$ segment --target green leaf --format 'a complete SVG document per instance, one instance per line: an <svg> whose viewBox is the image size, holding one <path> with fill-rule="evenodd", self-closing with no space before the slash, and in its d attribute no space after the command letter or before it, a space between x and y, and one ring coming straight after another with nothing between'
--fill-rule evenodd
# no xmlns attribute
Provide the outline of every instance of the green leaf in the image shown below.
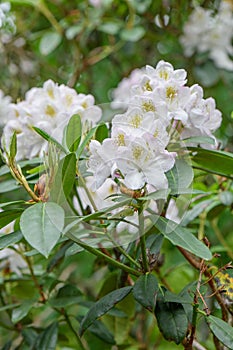
<svg viewBox="0 0 233 350"><path fill-rule="evenodd" d="M102 124L98 126L95 134L95 139L101 143L102 143L103 140L108 137L109 133L109 131L106 124Z"/></svg>
<svg viewBox="0 0 233 350"><path fill-rule="evenodd" d="M14 132L11 138L10 145L10 156L12 160L16 158L15 157L17 153L17 139L16 132Z"/></svg>
<svg viewBox="0 0 233 350"><path fill-rule="evenodd" d="M191 156L193 166L196 168L219 175L231 178L233 179L233 155L232 153L214 150L210 150L198 148L191 147L187 148L191 151L190 157Z"/></svg>
<svg viewBox="0 0 233 350"><path fill-rule="evenodd" d="M138 198L138 200L149 200L153 199L154 200L163 199L167 199L168 196L170 192L170 189L161 189L163 190L159 190L151 193L143 197Z"/></svg>
<svg viewBox="0 0 233 350"><path fill-rule="evenodd" d="M51 53L58 47L62 40L62 36L58 32L52 31L47 31L49 32L45 33L41 39L39 47L40 53L45 56Z"/></svg>
<svg viewBox="0 0 233 350"><path fill-rule="evenodd" d="M31 349L35 349L34 346L37 336L37 332L32 328L31 328L27 327L29 328L25 328L22 330L22 334L25 344L32 346L29 348Z"/></svg>
<svg viewBox="0 0 233 350"><path fill-rule="evenodd" d="M53 323L42 332L38 337L36 341L35 349L42 350L55 350L56 348L58 333L58 325L55 321L55 323Z"/></svg>
<svg viewBox="0 0 233 350"><path fill-rule="evenodd" d="M16 189L19 189L20 188L16 180L12 179L13 180L8 180L1 183L0 184L0 193L4 193L12 191Z"/></svg>
<svg viewBox="0 0 233 350"><path fill-rule="evenodd" d="M58 169L50 192L50 200L59 204L63 204L66 200L70 194L74 184L76 175L76 157L75 153L70 153L62 159L60 161L58 165Z"/></svg>
<svg viewBox="0 0 233 350"><path fill-rule="evenodd" d="M230 206L233 202L233 193L229 191L224 191L219 194L219 198L222 203L227 206Z"/></svg>
<svg viewBox="0 0 233 350"><path fill-rule="evenodd" d="M21 305L13 310L12 315L12 322L15 323L16 323L23 319L29 312L33 306L35 302L34 300L25 300Z"/></svg>
<svg viewBox="0 0 233 350"><path fill-rule="evenodd" d="M19 201L13 201L0 203L0 208L3 208L9 206L21 204L26 204L25 201L21 200L17 200Z"/></svg>
<svg viewBox="0 0 233 350"><path fill-rule="evenodd" d="M213 202L213 199L208 199L196 204L193 208L187 211L184 216L181 223L182 226L186 226L198 216L204 211L205 211L208 206Z"/></svg>
<svg viewBox="0 0 233 350"><path fill-rule="evenodd" d="M177 246L179 246L199 257L206 260L210 260L213 256L207 246L196 238L188 229L181 226L174 222L163 217L158 216L154 215L150 218L154 221L154 225L164 236L166 238L172 243Z"/></svg>
<svg viewBox="0 0 233 350"><path fill-rule="evenodd" d="M0 212L0 229L4 227L13 221L17 218L22 214L23 210L19 209L16 209L12 210L8 210Z"/></svg>
<svg viewBox="0 0 233 350"><path fill-rule="evenodd" d="M233 330L232 326L227 323L221 319L218 318L214 316L211 315L206 317L206 320L208 324L210 329L215 336L229 349L233 349Z"/></svg>
<svg viewBox="0 0 233 350"><path fill-rule="evenodd" d="M183 307L180 303L169 302L165 302L159 299L156 304L155 310L155 314L158 324L158 326L165 339L170 340L168 341L173 341L177 344L181 343L186 335L188 327L188 320Z"/></svg>
<svg viewBox="0 0 233 350"><path fill-rule="evenodd" d="M79 303L83 298L82 292L77 288L74 286L70 284L68 284L61 288L60 288L56 297L49 300L49 304L54 307L60 307L58 308L65 307L71 305L73 305Z"/></svg>
<svg viewBox="0 0 233 350"><path fill-rule="evenodd" d="M66 144L70 152L76 152L78 148L81 139L82 133L82 125L81 120L79 115L75 114L70 119L66 129Z"/></svg>
<svg viewBox="0 0 233 350"><path fill-rule="evenodd" d="M188 163L188 162L183 159L176 159L175 165L174 166L171 170L166 173L166 176L168 180L169 188L171 190L171 194L179 194L182 190L182 192L190 186L193 180L193 171L192 167Z"/></svg>
<svg viewBox="0 0 233 350"><path fill-rule="evenodd" d="M57 242L60 237L64 224L64 212L62 208L55 203L49 202L47 203L38 203L29 208L25 210L21 217L20 222L20 227L23 235L29 244L47 258L49 254Z"/></svg>
<svg viewBox="0 0 233 350"><path fill-rule="evenodd" d="M95 320L91 326L90 326L88 330L100 339L102 339L105 343L114 345L115 344L115 340L113 335L108 329L101 321L97 320L96 321Z"/></svg>
<svg viewBox="0 0 233 350"><path fill-rule="evenodd" d="M67 150L55 139L47 133L41 129L35 126L32 126L33 131L34 130L42 137L47 141L52 143L59 149L66 154L68 154Z"/></svg>
<svg viewBox="0 0 233 350"><path fill-rule="evenodd" d="M164 236L161 234L150 234L146 239L146 248L148 248L151 254L158 255L162 246L164 240Z"/></svg>
<svg viewBox="0 0 233 350"><path fill-rule="evenodd" d="M74 243L66 250L65 255L66 257L78 254L79 253L85 249L81 247L78 244Z"/></svg>
<svg viewBox="0 0 233 350"><path fill-rule="evenodd" d="M136 27L128 29L123 29L120 33L121 39L127 41L133 42L137 42L139 40L144 36L146 32L144 27L138 26L140 27Z"/></svg>
<svg viewBox="0 0 233 350"><path fill-rule="evenodd" d="M77 157L78 160L81 155L83 151L95 133L97 128L99 127L97 126L93 128L88 132L83 141L79 147L76 153Z"/></svg>
<svg viewBox="0 0 233 350"><path fill-rule="evenodd" d="M108 294L95 303L88 312L83 319L81 323L79 332L81 336L85 331L95 320L103 315L113 308L114 306L122 300L131 292L132 288L133 287L124 287L122 288L114 291Z"/></svg>
<svg viewBox="0 0 233 350"><path fill-rule="evenodd" d="M190 137L182 140L182 142L187 143L204 144L210 144L215 145L215 141L213 137L203 136L193 136L195 137Z"/></svg>
<svg viewBox="0 0 233 350"><path fill-rule="evenodd" d="M21 240L23 236L21 232L19 231L17 231L9 234L5 234L0 236L0 249L2 249L6 248L11 245L13 245L17 243Z"/></svg>
<svg viewBox="0 0 233 350"><path fill-rule="evenodd" d="M157 280L154 275L150 274L152 273L147 273L147 274L140 276L136 282L133 288L133 294L136 301L137 301L144 307L150 311L153 312L155 307L157 294L159 288Z"/></svg>

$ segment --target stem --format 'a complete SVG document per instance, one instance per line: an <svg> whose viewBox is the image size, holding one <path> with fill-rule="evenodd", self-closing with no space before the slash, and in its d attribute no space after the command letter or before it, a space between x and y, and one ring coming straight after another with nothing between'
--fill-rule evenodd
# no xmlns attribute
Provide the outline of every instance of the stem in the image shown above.
<svg viewBox="0 0 233 350"><path fill-rule="evenodd" d="M22 173L20 169L17 165L14 160L12 162L9 158L9 163L8 165L11 171L12 176L23 186L30 196L35 202L39 202L40 200L40 198L33 192L28 183L26 179Z"/></svg>
<svg viewBox="0 0 233 350"><path fill-rule="evenodd" d="M41 297L41 301L44 303L46 300L46 298L41 286L38 281L36 275L34 273L31 262L29 257L25 255L24 258L27 264L31 274L33 282L34 282L35 286L38 290Z"/></svg>
<svg viewBox="0 0 233 350"><path fill-rule="evenodd" d="M208 281L207 281L221 308L222 314L222 319L227 322L228 318L228 311L222 298L221 295L215 285L212 274L209 272L207 268L208 268L206 264L205 265L205 270L203 266L203 272L206 277L207 277ZM190 264L195 268L199 270L201 269L201 262L196 259L188 252L183 248L182 247L178 247L178 248L183 255Z"/></svg>
<svg viewBox="0 0 233 350"><path fill-rule="evenodd" d="M136 266L139 268L141 268L140 264L131 257L121 246L120 247L116 241L115 243L115 240L110 236L108 232L106 232L106 234L111 241L116 247L120 252L123 255L131 262Z"/></svg>
<svg viewBox="0 0 233 350"><path fill-rule="evenodd" d="M141 274L140 272L119 262L111 257L105 254L101 251L86 244L82 242L70 233L68 231L66 234L68 238L75 242L86 250L95 255L99 257L103 258L110 264L118 268L136 276L140 276Z"/></svg>
<svg viewBox="0 0 233 350"><path fill-rule="evenodd" d="M46 5L43 0L41 0L38 5L38 7L39 11L43 14L52 25L57 32L61 35L62 35L63 31L62 27L60 25L54 16L50 11Z"/></svg>
<svg viewBox="0 0 233 350"><path fill-rule="evenodd" d="M139 230L140 242L142 257L142 265L144 273L148 272L149 271L149 267L147 258L146 247L145 237L144 228L144 217L142 209L141 211L140 209L138 213L139 223Z"/></svg>

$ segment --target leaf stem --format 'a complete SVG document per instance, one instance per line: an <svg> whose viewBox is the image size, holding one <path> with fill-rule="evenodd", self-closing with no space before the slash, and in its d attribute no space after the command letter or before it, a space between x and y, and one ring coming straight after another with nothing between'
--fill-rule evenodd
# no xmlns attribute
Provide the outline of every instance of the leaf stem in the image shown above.
<svg viewBox="0 0 233 350"><path fill-rule="evenodd" d="M116 242L115 241L110 235L107 231L106 234L111 241L116 247L120 252L123 255L131 262L136 266L139 268L141 268L140 264L129 255L120 245Z"/></svg>
<svg viewBox="0 0 233 350"><path fill-rule="evenodd" d="M123 264L120 262L114 259L108 255L104 254L102 251L88 245L84 243L78 239L72 234L69 232L67 232L66 235L69 238L73 241L75 242L86 250L95 255L99 257L103 258L110 264L128 273L136 276L140 276L141 274L139 271L128 266Z"/></svg>

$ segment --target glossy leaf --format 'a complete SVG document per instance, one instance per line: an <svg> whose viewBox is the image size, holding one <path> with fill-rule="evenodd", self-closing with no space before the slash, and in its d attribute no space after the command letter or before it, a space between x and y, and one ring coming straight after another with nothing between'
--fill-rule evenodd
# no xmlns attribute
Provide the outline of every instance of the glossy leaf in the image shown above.
<svg viewBox="0 0 233 350"><path fill-rule="evenodd" d="M184 189L188 189L191 184L193 180L193 171L191 165L188 164L188 162L182 159L176 159L175 165L174 166L171 170L166 173L166 177L168 178L169 189L171 190L171 194L179 194L181 190L183 194Z"/></svg>
<svg viewBox="0 0 233 350"><path fill-rule="evenodd" d="M55 350L56 348L58 333L58 325L57 323L53 323L42 332L38 337L36 341L35 348L37 350Z"/></svg>
<svg viewBox="0 0 233 350"><path fill-rule="evenodd" d="M20 187L16 180L12 179L5 181L1 183L0 184L0 193L4 193L12 191L16 189L20 189L18 188Z"/></svg>
<svg viewBox="0 0 233 350"><path fill-rule="evenodd" d="M55 178L54 182L51 189L50 196L50 200L59 204L61 204L65 202L71 191L73 187L75 181L76 173L76 157L74 153L70 153L62 159L60 161L58 165L58 169Z"/></svg>
<svg viewBox="0 0 233 350"><path fill-rule="evenodd" d="M158 323L158 326L165 339L170 340L168 341L173 341L177 344L181 343L186 335L188 327L188 320L183 307L180 303L169 302L165 302L159 299L156 304L155 313L156 318Z"/></svg>
<svg viewBox="0 0 233 350"><path fill-rule="evenodd" d="M71 117L67 126L66 133L66 144L70 152L76 152L78 148L81 139L82 133L82 125L81 120L79 115L76 114Z"/></svg>
<svg viewBox="0 0 233 350"><path fill-rule="evenodd" d="M87 133L87 134L81 144L80 144L78 149L76 153L77 157L78 160L81 155L83 151L95 133L97 128L97 126L93 128Z"/></svg>
<svg viewBox="0 0 233 350"><path fill-rule="evenodd" d="M57 145L57 148L66 154L68 153L66 149L55 139L46 132L39 128L35 126L34 126L31 128L47 141L53 143L56 147Z"/></svg>
<svg viewBox="0 0 233 350"><path fill-rule="evenodd" d="M83 298L83 296L80 290L74 286L69 284L68 284L61 288L60 288L56 296L57 297L51 298L48 303L54 307L60 307L58 308L65 307L71 305L73 305L79 303Z"/></svg>
<svg viewBox="0 0 233 350"><path fill-rule="evenodd" d="M95 334L98 338L102 339L105 343L114 345L115 344L115 340L113 335L104 324L99 320L97 320L93 322L93 323L88 329L91 333Z"/></svg>
<svg viewBox="0 0 233 350"><path fill-rule="evenodd" d="M133 287L124 287L122 288L114 291L108 294L96 302L91 308L88 312L83 319L81 323L79 332L81 336L89 326L98 318L105 314L110 310L118 303L122 300L131 292L132 288Z"/></svg>
<svg viewBox="0 0 233 350"><path fill-rule="evenodd" d="M207 317L206 318L206 319L211 331L224 345L228 347L228 349L233 349L233 330L232 326L227 323L221 319L211 315Z"/></svg>
<svg viewBox="0 0 233 350"><path fill-rule="evenodd" d="M2 249L6 248L11 245L13 245L19 242L23 237L21 231L17 231L9 234L5 234L0 236L0 249Z"/></svg>
<svg viewBox="0 0 233 350"><path fill-rule="evenodd" d="M16 323L23 319L29 312L33 306L35 302L34 300L25 300L21 305L13 310L12 315L12 322L15 323Z"/></svg>
<svg viewBox="0 0 233 350"><path fill-rule="evenodd" d="M38 203L29 208L25 210L21 217L20 222L20 226L23 235L29 244L33 247L39 252L46 257L47 257L57 242L60 237L64 224L64 212L62 208L55 203L49 202L47 203Z"/></svg>
<svg viewBox="0 0 233 350"><path fill-rule="evenodd" d="M108 128L106 124L103 124L99 125L96 131L95 135L95 139L101 143L102 143L104 139L108 137L109 132Z"/></svg>
<svg viewBox="0 0 233 350"><path fill-rule="evenodd" d="M177 246L179 246L199 257L206 260L210 260L213 256L207 246L196 238L188 229L181 226L174 222L167 219L163 217L157 217L155 220L155 214L152 219L156 228L172 243Z"/></svg>
<svg viewBox="0 0 233 350"><path fill-rule="evenodd" d="M22 214L22 210L20 209L15 209L13 210L8 210L0 212L0 229L4 227L16 219Z"/></svg>
<svg viewBox="0 0 233 350"><path fill-rule="evenodd" d="M11 138L10 145L10 157L11 159L15 159L15 157L17 153L17 139L16 132L14 132Z"/></svg>
<svg viewBox="0 0 233 350"><path fill-rule="evenodd" d="M191 159L194 167L201 169L207 172L211 172L219 175L229 177L233 179L233 155L232 153L214 150L210 150L199 148L190 147L189 149L191 152Z"/></svg>
<svg viewBox="0 0 233 350"><path fill-rule="evenodd" d="M159 288L158 283L156 278L153 274L149 273L148 272L147 274L140 276L136 282L133 288L133 293L135 300L139 302L141 305L147 309L152 312L154 309L156 302L157 293Z"/></svg>

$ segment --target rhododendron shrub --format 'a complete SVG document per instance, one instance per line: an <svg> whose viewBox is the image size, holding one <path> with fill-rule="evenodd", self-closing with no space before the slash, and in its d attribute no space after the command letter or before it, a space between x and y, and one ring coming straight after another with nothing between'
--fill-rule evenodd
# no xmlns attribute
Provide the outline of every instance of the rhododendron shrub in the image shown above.
<svg viewBox="0 0 233 350"><path fill-rule="evenodd" d="M116 2L111 0L91 1L13 1L0 4L0 71L1 75L0 100L0 348L5 349L117 350L162 349L233 349L232 315L233 311L232 234L233 176L231 94L232 32L223 28L231 28L232 10L230 1L211 2L135 1Z"/></svg>

